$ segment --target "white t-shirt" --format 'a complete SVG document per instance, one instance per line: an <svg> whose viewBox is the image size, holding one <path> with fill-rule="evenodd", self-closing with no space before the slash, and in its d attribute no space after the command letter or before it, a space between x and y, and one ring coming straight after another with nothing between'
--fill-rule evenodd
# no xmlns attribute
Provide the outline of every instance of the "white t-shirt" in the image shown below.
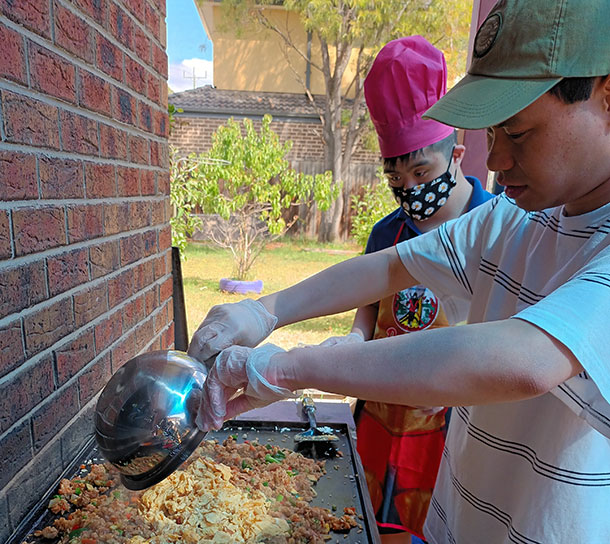
<svg viewBox="0 0 610 544"><path fill-rule="evenodd" d="M525 212L503 194L465 215L440 227L436 230L396 246L403 263L414 277L424 281L442 299L447 312L455 310L454 321L460 321L459 308L469 302L468 323L476 323L517 317L537 325L568 347L586 371L536 399L487 406L457 407L453 412L441 466L424 531L429 544L567 543L608 544L610 538L610 204L581 216L564 217L562 207L538 212Z"/></svg>

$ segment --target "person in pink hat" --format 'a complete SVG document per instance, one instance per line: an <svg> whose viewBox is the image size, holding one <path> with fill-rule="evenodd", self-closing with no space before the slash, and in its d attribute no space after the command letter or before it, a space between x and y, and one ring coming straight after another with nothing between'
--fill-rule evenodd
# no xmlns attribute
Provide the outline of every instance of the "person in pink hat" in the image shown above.
<svg viewBox="0 0 610 544"><path fill-rule="evenodd" d="M460 165L465 155L465 146L457 144L455 129L433 120L422 120L423 113L445 94L447 70L444 54L419 35L392 40L380 50L364 83L365 98L378 138L385 172L389 186L401 206L376 223L371 232L365 252L372 253L415 237L465 213L493 197L483 189L478 179L463 175ZM401 405L358 400L355 414L358 434L357 447L363 463L378 526L383 542L411 542L411 533L423 539L423 526L435 482L444 445L448 415L446 408L426 409ZM435 293L423 285L416 285L357 311L350 340L370 340L451 325Z"/></svg>

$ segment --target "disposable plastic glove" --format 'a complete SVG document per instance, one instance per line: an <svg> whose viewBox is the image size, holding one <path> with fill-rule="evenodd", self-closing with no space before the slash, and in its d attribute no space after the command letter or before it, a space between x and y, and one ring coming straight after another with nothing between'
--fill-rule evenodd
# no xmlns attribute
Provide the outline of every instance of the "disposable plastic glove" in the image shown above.
<svg viewBox="0 0 610 544"><path fill-rule="evenodd" d="M225 420L250 409L261 407L286 398L295 398L294 393L287 389L271 384L265 376L271 358L284 350L272 344L267 344L255 349L239 346L233 346L224 350L217 356L216 361L207 377L202 393L202 399L196 419L196 425L202 430L219 429Z"/></svg>
<svg viewBox="0 0 610 544"><path fill-rule="evenodd" d="M279 319L267 311L263 304L252 299L245 299L236 303L229 303L213 306L194 334L188 349L188 354L205 364L208 369L212 367L215 357L223 350L233 345L254 347L267 337L274 329Z"/></svg>
<svg viewBox="0 0 610 544"><path fill-rule="evenodd" d="M356 343L364 342L363 337L359 334L355 332L352 332L348 334L343 336L338 336L330 337L318 345L328 347L337 345L341 344Z"/></svg>

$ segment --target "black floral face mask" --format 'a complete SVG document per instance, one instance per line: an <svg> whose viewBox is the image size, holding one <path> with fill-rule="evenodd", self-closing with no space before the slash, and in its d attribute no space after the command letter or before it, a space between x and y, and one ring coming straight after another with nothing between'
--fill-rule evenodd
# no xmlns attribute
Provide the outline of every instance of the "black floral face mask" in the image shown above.
<svg viewBox="0 0 610 544"><path fill-rule="evenodd" d="M395 197L407 214L414 220L423 221L430 218L433 215L446 203L451 192L456 185L456 180L449 170L451 165L451 159L450 161L447 170L440 176L429 182L423 183L409 189L405 189L401 187L392 187Z"/></svg>

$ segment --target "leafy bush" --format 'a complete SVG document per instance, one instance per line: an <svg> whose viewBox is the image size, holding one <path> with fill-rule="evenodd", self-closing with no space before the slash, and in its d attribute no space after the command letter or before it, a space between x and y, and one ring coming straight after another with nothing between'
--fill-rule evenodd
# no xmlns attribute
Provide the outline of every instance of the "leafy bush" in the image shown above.
<svg viewBox="0 0 610 544"><path fill-rule="evenodd" d="M251 120L245 118L241 124L232 119L218 128L214 135L211 149L206 153L181 159L173 156L170 162L170 176L172 203L176 208L172 223L173 244L184 249L186 237L203 226L202 233L218 247L231 249L234 259L233 279L243 280L266 243L282 236L298 218L296 214L287 220L288 210L294 206L315 202L321 210L328 209L339 193L340 187L332 188L332 176L330 172L313 176L299 173L292 169L285 157L291 148L292 142L280 143L278 135L271 129L272 116L266 115L262 120L260 131L256 131ZM200 218L194 214L197 208L212 218L205 226Z"/></svg>
<svg viewBox="0 0 610 544"><path fill-rule="evenodd" d="M377 182L371 186L365 186L364 191L362 195L354 195L351 197L352 203L351 207L354 212L352 220L351 235L359 246L364 250L372 228L376 222L397 208L397 204L391 191L388 187L382 167L379 167L377 171Z"/></svg>

